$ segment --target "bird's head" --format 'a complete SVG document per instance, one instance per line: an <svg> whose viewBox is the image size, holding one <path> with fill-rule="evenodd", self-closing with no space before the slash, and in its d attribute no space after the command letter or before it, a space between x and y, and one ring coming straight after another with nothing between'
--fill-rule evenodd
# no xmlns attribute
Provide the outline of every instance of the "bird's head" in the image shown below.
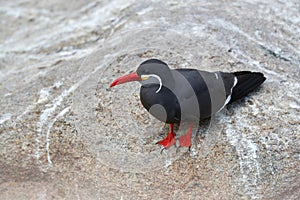
<svg viewBox="0 0 300 200"><path fill-rule="evenodd" d="M153 84L155 84L160 85L159 86L156 92L157 93L160 91L163 85L164 84L168 83L173 80L172 74L170 69L166 63L160 60L156 59L150 59L145 61L140 64L136 71L118 78L111 83L110 87L114 87L114 86L128 82L134 81L138 81L142 83L142 85Z"/></svg>

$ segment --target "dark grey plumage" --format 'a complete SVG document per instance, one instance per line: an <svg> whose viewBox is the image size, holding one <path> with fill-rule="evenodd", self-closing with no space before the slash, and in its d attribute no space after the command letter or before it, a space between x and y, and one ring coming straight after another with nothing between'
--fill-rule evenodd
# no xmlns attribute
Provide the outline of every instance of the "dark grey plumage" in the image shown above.
<svg viewBox="0 0 300 200"><path fill-rule="evenodd" d="M180 121L194 121L209 117L224 107L225 105L243 97L256 88L266 80L262 73L245 71L231 73L217 72L210 72L193 69L170 69L165 63L155 59L151 59L141 64L137 71L139 74L155 74L161 78L162 84L161 89L157 92L161 83L155 77L142 83L140 94L141 101L144 107L156 118L167 123L180 123ZM153 105L162 105L160 106L156 106L157 109L153 109ZM165 108L165 113L160 109Z"/></svg>

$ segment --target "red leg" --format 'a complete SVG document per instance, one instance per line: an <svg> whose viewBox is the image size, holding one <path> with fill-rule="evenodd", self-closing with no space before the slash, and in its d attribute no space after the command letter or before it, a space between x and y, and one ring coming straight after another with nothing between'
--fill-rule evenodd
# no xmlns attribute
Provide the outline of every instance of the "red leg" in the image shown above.
<svg viewBox="0 0 300 200"><path fill-rule="evenodd" d="M170 124L170 131L166 138L165 138L162 140L156 143L161 145L166 149L167 149L175 144L176 140L175 142L175 134L173 130L173 124Z"/></svg>
<svg viewBox="0 0 300 200"><path fill-rule="evenodd" d="M191 138L192 134L193 124L190 124L187 134L182 136L179 138L180 146L186 147L190 147L191 145Z"/></svg>

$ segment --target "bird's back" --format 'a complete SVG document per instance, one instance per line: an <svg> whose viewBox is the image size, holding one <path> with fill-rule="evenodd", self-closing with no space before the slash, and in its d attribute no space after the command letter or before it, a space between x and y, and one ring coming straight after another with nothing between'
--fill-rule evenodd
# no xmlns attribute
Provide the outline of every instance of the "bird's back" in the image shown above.
<svg viewBox="0 0 300 200"><path fill-rule="evenodd" d="M194 95L197 99L196 106L195 103L184 105L192 112L197 115L196 107L199 107L200 111L200 118L205 118L209 117L214 113L218 111L223 107L227 99L231 92L231 89L235 82L235 77L231 73L215 72L210 72L193 69L178 69L174 71L175 76L183 76L186 80L183 85L182 82L176 83L177 87L179 91L179 96L184 99L188 98L192 98ZM186 113L190 115L193 113ZM189 83L189 86L185 85Z"/></svg>

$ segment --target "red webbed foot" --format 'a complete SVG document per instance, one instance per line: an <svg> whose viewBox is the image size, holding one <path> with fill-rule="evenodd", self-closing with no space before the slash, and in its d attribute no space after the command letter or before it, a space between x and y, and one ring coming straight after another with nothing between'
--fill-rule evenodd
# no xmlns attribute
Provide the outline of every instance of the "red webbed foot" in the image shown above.
<svg viewBox="0 0 300 200"><path fill-rule="evenodd" d="M189 147L190 149L191 145L191 139L193 126L192 123L189 127L187 134L180 137L179 139L180 147Z"/></svg>
<svg viewBox="0 0 300 200"><path fill-rule="evenodd" d="M173 124L170 124L170 131L166 138L165 138L162 140L157 142L157 144L159 144L163 146L165 150L166 149L167 149L172 146L175 145L176 140L175 139L175 134L173 130Z"/></svg>

